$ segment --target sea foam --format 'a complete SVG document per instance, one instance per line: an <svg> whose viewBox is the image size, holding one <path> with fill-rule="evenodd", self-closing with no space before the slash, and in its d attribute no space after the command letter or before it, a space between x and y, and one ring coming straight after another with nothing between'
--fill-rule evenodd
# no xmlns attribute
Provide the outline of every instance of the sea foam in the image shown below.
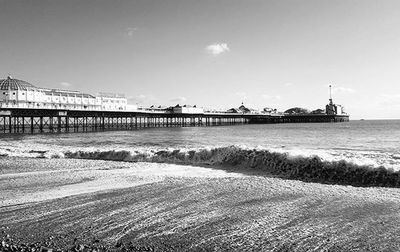
<svg viewBox="0 0 400 252"><path fill-rule="evenodd" d="M391 158L389 154L369 151L355 152L341 150L328 152L324 150L301 150L282 148L266 148L262 146L251 148L244 145L238 145L215 147L191 148L160 148L139 146L134 148L118 149L114 145L107 148L81 147L68 147L48 148L51 146L21 146L5 145L0 148L0 156L32 158L58 158L104 160L130 162L149 162L191 165L209 165L223 167L230 169L252 169L261 170L268 174L277 175L286 178L298 179L317 182L347 184L363 186L398 186L398 164L400 160ZM385 160L379 164L378 160Z"/></svg>
<svg viewBox="0 0 400 252"><path fill-rule="evenodd" d="M342 184L347 184L357 186L377 186L400 187L400 172L382 167L375 168L371 166L359 165L349 162L343 160L339 161L325 161L317 156L294 156L287 153L272 152L268 150L250 149L241 148L236 146L229 146L228 147L197 149L199 150L187 150L183 151L179 149L144 152L137 151L133 152L125 150L95 151L69 151L64 153L65 158L91 159L98 160L106 160L130 162L153 162L192 165L210 165L228 168L233 170L254 169L263 171L267 174L276 175L284 178L297 179L305 181L316 182Z"/></svg>

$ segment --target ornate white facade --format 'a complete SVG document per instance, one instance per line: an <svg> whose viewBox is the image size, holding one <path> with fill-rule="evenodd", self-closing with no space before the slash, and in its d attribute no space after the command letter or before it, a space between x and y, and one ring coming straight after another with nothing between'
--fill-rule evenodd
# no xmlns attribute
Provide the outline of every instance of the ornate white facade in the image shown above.
<svg viewBox="0 0 400 252"><path fill-rule="evenodd" d="M12 78L10 76L6 79L0 80L0 107L5 108L25 108L48 109L84 110L124 111L128 110L132 111L137 109L135 105L128 105L126 98L120 95L110 94L102 94L95 96L77 91L54 89L40 88L24 81Z"/></svg>

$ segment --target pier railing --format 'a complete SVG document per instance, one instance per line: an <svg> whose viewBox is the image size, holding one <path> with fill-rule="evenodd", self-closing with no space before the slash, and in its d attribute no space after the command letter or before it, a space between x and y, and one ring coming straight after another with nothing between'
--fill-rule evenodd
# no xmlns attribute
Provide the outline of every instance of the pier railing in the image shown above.
<svg viewBox="0 0 400 252"><path fill-rule="evenodd" d="M345 115L341 116L337 115L279 115L257 114L227 113L204 113L198 114L176 113L169 113L146 111L109 111L67 110L20 108L0 108L0 133L41 133L103 131L108 130L130 130L146 128L163 127L190 127L231 125L260 123L264 124L271 123L287 123L326 122L341 122L348 121L349 117Z"/></svg>

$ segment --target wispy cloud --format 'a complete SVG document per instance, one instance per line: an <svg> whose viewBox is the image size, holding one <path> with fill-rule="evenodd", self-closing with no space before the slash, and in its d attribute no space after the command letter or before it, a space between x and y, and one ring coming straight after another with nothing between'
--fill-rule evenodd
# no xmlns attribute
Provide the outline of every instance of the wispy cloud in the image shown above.
<svg viewBox="0 0 400 252"><path fill-rule="evenodd" d="M137 27L130 27L126 28L126 32L125 30L127 36L129 37L133 37L136 31L137 33L138 29Z"/></svg>
<svg viewBox="0 0 400 252"><path fill-rule="evenodd" d="M229 52L230 50L230 49L226 43L213 43L215 44L211 44L206 47L205 50L209 53L213 55L218 55L222 53Z"/></svg>
<svg viewBox="0 0 400 252"><path fill-rule="evenodd" d="M293 83L289 82L285 83L284 84L285 87L289 87L293 86Z"/></svg>
<svg viewBox="0 0 400 252"><path fill-rule="evenodd" d="M187 99L186 97L176 97L169 100L169 101L173 103L183 104L184 103L188 100Z"/></svg>
<svg viewBox="0 0 400 252"><path fill-rule="evenodd" d="M67 82L62 82L59 84L63 87L67 87L66 88L71 86L73 84L71 84Z"/></svg>

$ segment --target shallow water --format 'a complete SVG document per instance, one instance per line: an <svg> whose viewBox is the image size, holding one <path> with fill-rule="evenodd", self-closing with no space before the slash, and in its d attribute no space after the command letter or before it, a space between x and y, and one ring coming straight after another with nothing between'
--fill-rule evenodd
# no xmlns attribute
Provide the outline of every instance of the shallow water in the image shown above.
<svg viewBox="0 0 400 252"><path fill-rule="evenodd" d="M246 125L210 127L164 128L145 129L129 131L117 131L82 133L22 135L1 135L0 155L11 156L38 157L64 157L65 152L124 150L132 153L148 155L161 150L178 150L183 151L215 148L235 145L241 148L254 148L280 152L285 152L295 156L319 156L322 160L333 161L345 160L349 162L376 167L383 166L387 168L400 169L400 121L395 120L352 121L348 123L282 124Z"/></svg>

